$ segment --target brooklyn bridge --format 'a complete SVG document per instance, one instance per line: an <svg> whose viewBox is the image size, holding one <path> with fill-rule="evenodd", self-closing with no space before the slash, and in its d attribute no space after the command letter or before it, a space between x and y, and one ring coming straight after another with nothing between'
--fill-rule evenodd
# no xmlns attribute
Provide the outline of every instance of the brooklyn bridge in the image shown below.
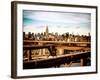
<svg viewBox="0 0 100 80"><path fill-rule="evenodd" d="M29 32L27 35L24 31L23 34L23 69L28 69L43 68L60 67L73 67L86 66L90 66L91 64L91 38L90 34L86 35L77 35L66 33L65 33L61 35L60 35L57 33L49 33L48 31L48 27L46 27L46 31L43 33L37 33L37 34Z"/></svg>

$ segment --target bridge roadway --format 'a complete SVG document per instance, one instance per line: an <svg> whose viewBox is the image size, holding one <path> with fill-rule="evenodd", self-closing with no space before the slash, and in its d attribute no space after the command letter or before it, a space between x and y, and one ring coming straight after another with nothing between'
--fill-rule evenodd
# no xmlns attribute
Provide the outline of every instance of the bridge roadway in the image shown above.
<svg viewBox="0 0 100 80"><path fill-rule="evenodd" d="M51 43L64 44L91 44L91 42L72 42L60 41L40 41L36 40L38 41L34 40L24 40L24 43Z"/></svg>
<svg viewBox="0 0 100 80"><path fill-rule="evenodd" d="M55 46L57 48L59 48L59 46L56 46L52 44L48 44L44 45L25 45L24 44L23 49L26 50L34 49L32 50L37 49L50 48L50 47ZM71 51L80 50L90 50L90 48L88 47L74 47L64 46L60 46L60 48L67 50L73 50Z"/></svg>
<svg viewBox="0 0 100 80"><path fill-rule="evenodd" d="M73 62L74 61L75 61L79 60L82 67L83 66L87 66L87 58L90 57L90 52L76 52L78 53L67 54L53 57L49 57L44 59L39 59L35 60L25 61L23 64L23 69L29 69L42 68L56 67L58 67L62 64L69 64Z"/></svg>

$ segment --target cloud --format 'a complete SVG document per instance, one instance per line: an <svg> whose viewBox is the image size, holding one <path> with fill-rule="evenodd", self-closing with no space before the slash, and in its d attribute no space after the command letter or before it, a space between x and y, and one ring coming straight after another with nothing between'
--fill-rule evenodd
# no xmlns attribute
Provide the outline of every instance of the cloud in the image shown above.
<svg viewBox="0 0 100 80"><path fill-rule="evenodd" d="M91 18L91 14L87 13L78 13L72 12L74 13L70 12L58 12L42 11L38 11L24 10L23 13L23 23L25 28L23 29L26 31L33 31L37 32L35 31L39 32L40 31L41 33L42 28L43 30L45 26L48 25L49 27L49 31L52 32L57 32L61 33L68 32L76 32L74 33L78 32L82 33L86 33L90 32L90 28L91 30L90 26Z"/></svg>

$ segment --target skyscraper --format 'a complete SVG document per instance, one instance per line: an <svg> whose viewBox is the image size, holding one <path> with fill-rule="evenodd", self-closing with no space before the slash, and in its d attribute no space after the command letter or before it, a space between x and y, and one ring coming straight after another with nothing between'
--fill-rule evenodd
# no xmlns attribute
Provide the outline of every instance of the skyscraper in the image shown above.
<svg viewBox="0 0 100 80"><path fill-rule="evenodd" d="M47 25L46 28L46 32L45 30L46 34L47 36L49 32L48 27Z"/></svg>

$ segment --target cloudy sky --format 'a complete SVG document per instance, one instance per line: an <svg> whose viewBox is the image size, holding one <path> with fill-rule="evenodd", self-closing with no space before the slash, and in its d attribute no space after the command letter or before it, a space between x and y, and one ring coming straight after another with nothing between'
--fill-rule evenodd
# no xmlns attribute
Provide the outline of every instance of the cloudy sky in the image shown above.
<svg viewBox="0 0 100 80"><path fill-rule="evenodd" d="M66 33L67 32L77 34L84 35L86 35L91 32L90 31L91 26L90 28L91 24L90 26L91 20L91 14L87 13L78 13L72 12L74 13L70 12L57 12L41 11L37 11L27 10L23 10L23 20L24 32L32 32L36 33L41 32L45 32L45 29L47 25L49 29L49 31L50 33L55 32L53 33L58 32L60 34Z"/></svg>

